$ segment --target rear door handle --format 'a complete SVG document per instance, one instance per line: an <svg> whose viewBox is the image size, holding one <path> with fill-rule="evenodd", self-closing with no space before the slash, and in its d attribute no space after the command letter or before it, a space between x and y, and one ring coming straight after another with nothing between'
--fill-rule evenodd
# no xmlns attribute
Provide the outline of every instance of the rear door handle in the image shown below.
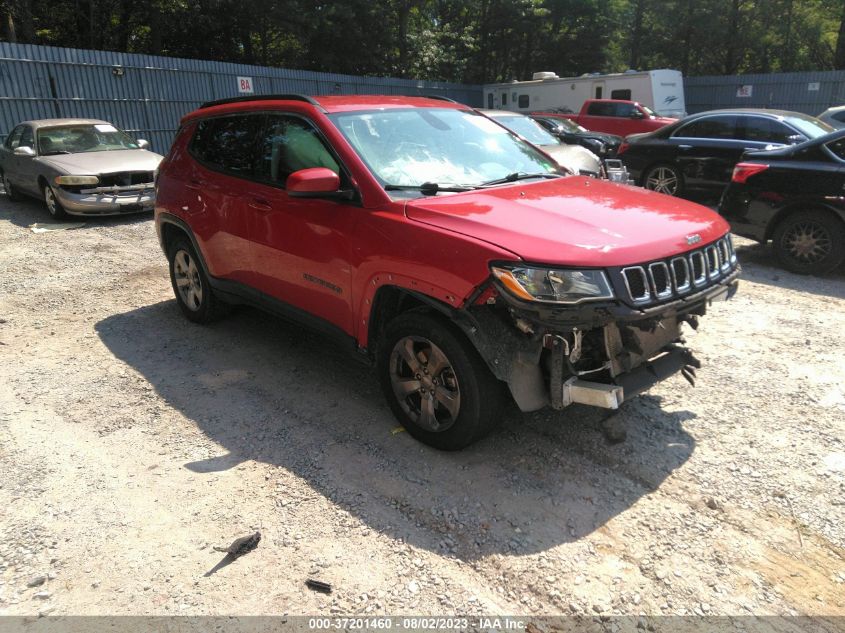
<svg viewBox="0 0 845 633"><path fill-rule="evenodd" d="M693 149L693 146L691 145L682 144L678 146L678 149L685 151L687 151Z"/></svg>
<svg viewBox="0 0 845 633"><path fill-rule="evenodd" d="M272 207L268 201L261 198L253 197L249 203L249 207L260 211L267 212L272 211Z"/></svg>

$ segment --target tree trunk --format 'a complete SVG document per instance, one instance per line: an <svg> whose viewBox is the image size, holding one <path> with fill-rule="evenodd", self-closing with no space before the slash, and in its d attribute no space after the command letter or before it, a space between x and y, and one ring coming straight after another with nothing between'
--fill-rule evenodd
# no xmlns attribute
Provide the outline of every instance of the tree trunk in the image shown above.
<svg viewBox="0 0 845 633"><path fill-rule="evenodd" d="M690 69L690 58L694 28L693 23L695 4L696 0L687 0L684 34L684 44L681 69L683 75L688 76Z"/></svg>
<svg viewBox="0 0 845 633"><path fill-rule="evenodd" d="M634 18L631 31L631 38L629 64L629 69L636 69L640 66L641 46L643 22L646 0L637 0L635 7Z"/></svg>
<svg viewBox="0 0 845 633"><path fill-rule="evenodd" d="M732 0L728 23L728 27L725 45L725 50L724 73L728 75L736 75L738 70L737 39L739 32L740 0Z"/></svg>
<svg viewBox="0 0 845 633"><path fill-rule="evenodd" d="M17 15L17 36L22 43L34 43L35 39L35 30L34 19L32 11L32 4L31 0L19 0L13 4L17 10L13 12Z"/></svg>
<svg viewBox="0 0 845 633"><path fill-rule="evenodd" d="M17 38L15 24L13 14L10 7L4 4L2 12L2 20L4 35L8 42L13 43L17 43Z"/></svg>
<svg viewBox="0 0 845 633"><path fill-rule="evenodd" d="M839 28L835 54L834 57L834 68L838 70L845 69L845 0L843 0L843 5Z"/></svg>

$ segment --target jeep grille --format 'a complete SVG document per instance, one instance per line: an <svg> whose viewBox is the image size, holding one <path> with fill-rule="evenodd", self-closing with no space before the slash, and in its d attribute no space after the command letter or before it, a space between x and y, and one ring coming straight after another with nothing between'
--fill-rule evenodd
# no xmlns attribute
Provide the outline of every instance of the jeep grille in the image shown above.
<svg viewBox="0 0 845 633"><path fill-rule="evenodd" d="M737 261L730 236L726 236L700 249L665 260L661 260L640 265L625 267L621 271L628 297L635 304L640 305L664 301L690 292L704 289L736 269Z"/></svg>

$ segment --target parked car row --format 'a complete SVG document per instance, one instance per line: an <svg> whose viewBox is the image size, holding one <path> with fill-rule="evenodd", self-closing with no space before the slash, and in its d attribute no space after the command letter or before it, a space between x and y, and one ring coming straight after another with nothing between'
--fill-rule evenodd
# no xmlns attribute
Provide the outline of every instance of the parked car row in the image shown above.
<svg viewBox="0 0 845 633"><path fill-rule="evenodd" d="M483 113L457 103L411 97L277 95L212 101L183 118L176 138L155 179L155 223L179 309L191 322L206 323L223 315L228 304L249 304L301 322L326 334L363 362L373 364L392 412L411 435L439 449L460 450L494 428L507 392L521 410L560 409L576 403L612 409L677 372L694 384L699 363L680 335L683 322L696 326L713 301L729 299L737 292L739 267L726 220L706 207L658 193L605 181L602 161L582 146L565 144L524 115L500 112ZM825 124L775 113L766 119L735 112L695 116L648 135L627 139L618 152L622 158L661 151L665 143L684 155L657 163L677 171L682 186L731 167L698 160L679 141L713 141L689 125L719 127L743 134L761 119L799 145L738 164L724 206L735 225L753 225L771 209L781 214L772 231L784 262L795 270L813 272L840 262L842 231L824 207L786 209L774 189L784 168L828 162L828 172L839 174L843 136L810 138ZM42 195L51 213L114 213L142 210L152 196L149 188L157 156L102 120L29 122L12 131L0 163L8 194ZM647 162L635 163L637 177L657 177ZM766 237L750 227L743 234ZM795 194L811 189L802 182Z"/></svg>

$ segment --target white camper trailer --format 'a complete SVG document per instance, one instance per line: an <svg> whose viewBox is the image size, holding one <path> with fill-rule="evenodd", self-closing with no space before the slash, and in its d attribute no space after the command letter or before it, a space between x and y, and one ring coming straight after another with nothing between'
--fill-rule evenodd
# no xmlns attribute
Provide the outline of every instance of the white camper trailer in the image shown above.
<svg viewBox="0 0 845 633"><path fill-rule="evenodd" d="M670 117L681 117L686 115L682 73L676 70L660 69L648 71L627 71L623 73L602 75L595 74L572 78L560 78L553 72L536 72L531 81L518 81L506 83L484 85L484 104L489 109L505 109L524 113L560 109L578 113L587 99L615 99L636 101L652 109L659 115Z"/></svg>

